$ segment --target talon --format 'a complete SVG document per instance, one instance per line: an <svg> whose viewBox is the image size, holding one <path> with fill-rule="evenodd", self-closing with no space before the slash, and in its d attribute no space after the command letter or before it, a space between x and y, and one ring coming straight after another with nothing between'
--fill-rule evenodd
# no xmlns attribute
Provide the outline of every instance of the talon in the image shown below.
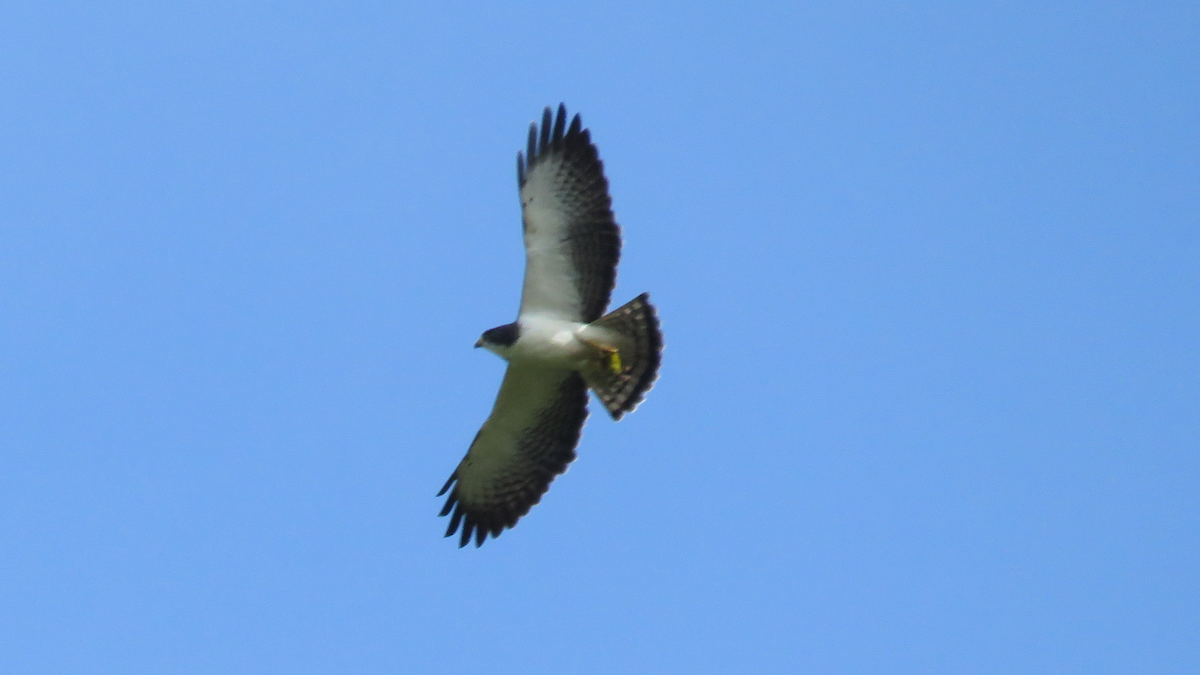
<svg viewBox="0 0 1200 675"><path fill-rule="evenodd" d="M585 343L601 352L601 361L607 369L615 375L622 375L624 370L622 362L617 348L582 338L579 339Z"/></svg>
<svg viewBox="0 0 1200 675"><path fill-rule="evenodd" d="M618 375L622 373L623 369L618 349L613 349L609 354L609 360L608 367L613 373Z"/></svg>

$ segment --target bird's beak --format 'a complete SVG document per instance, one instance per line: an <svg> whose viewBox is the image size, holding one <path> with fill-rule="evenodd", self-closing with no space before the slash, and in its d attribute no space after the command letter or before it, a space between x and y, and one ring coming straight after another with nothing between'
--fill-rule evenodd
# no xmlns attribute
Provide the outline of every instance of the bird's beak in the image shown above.
<svg viewBox="0 0 1200 675"><path fill-rule="evenodd" d="M481 338L476 341L476 342L474 346L475 348L479 348L483 346L483 342L482 338Z"/></svg>

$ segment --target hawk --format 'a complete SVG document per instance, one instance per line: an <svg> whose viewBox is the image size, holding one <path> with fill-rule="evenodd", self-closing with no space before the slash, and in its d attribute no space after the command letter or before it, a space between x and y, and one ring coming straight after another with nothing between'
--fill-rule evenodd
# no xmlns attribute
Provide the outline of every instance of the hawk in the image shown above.
<svg viewBox="0 0 1200 675"><path fill-rule="evenodd" d="M437 496L450 492L440 516L451 516L445 536L450 537L461 527L460 549L474 538L476 546L514 526L547 491L550 484L573 460L587 414L588 390L594 392L614 420L635 409L655 380L661 360L662 338L656 313L645 293L606 315L615 280L621 242L600 157L577 113L568 126L566 108L560 104L556 117L545 107L541 122L530 127L526 152L517 155L517 174L522 207L526 265L518 320L486 331L476 343L509 362L494 407L464 457Z"/></svg>

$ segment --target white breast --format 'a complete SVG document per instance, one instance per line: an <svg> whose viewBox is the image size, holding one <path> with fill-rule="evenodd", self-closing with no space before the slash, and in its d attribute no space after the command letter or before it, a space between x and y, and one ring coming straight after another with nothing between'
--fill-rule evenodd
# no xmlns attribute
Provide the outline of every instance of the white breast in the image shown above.
<svg viewBox="0 0 1200 675"><path fill-rule="evenodd" d="M526 315L519 318L520 334L509 355L509 360L554 367L577 368L583 365L590 351L576 336L585 324L536 315Z"/></svg>

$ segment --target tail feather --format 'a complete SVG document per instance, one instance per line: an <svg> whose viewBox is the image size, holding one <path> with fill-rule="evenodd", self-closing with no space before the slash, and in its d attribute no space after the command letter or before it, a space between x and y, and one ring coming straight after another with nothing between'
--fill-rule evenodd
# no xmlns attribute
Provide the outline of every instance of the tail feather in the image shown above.
<svg viewBox="0 0 1200 675"><path fill-rule="evenodd" d="M614 420L619 420L625 413L633 411L656 380L661 361L662 339L659 323L654 307L650 304L648 293L644 293L625 305L602 317L588 326L586 333L604 350L604 356L580 371L586 382L605 406Z"/></svg>

